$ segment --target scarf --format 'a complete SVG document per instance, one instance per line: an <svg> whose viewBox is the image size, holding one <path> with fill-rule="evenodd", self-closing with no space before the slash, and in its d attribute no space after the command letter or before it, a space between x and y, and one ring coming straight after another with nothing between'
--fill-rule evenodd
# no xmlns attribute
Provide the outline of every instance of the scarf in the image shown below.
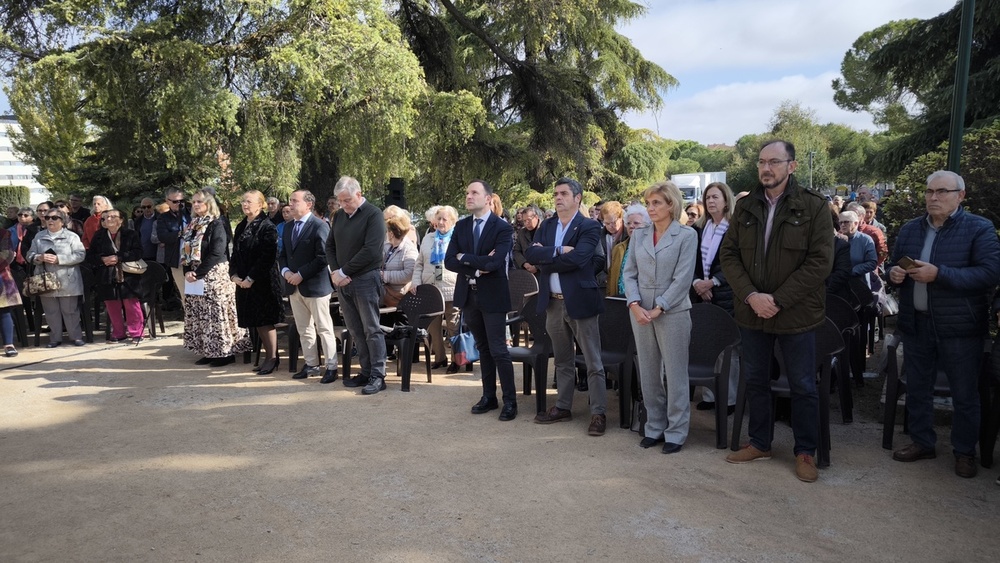
<svg viewBox="0 0 1000 563"><path fill-rule="evenodd" d="M26 263L22 253L22 249L24 238L27 233L27 229L22 224L18 223L16 226L16 230L18 238L18 243L16 249L15 256L15 260L17 264L22 264L22 265Z"/></svg>
<svg viewBox="0 0 1000 563"><path fill-rule="evenodd" d="M433 265L438 265L443 263L447 249L450 243L451 238L454 231L454 227L447 232L443 234L436 230L435 231L434 245L431 254L430 263Z"/></svg>
<svg viewBox="0 0 1000 563"><path fill-rule="evenodd" d="M709 279L711 267L720 246L723 238L729 227L729 223L727 219L723 219L717 226L710 218L704 223L702 241L700 250L702 260L703 272L705 279Z"/></svg>
<svg viewBox="0 0 1000 563"><path fill-rule="evenodd" d="M208 225L215 219L209 215L192 218L182 234L181 260L181 264L193 268L197 268L201 262L201 252L202 240Z"/></svg>

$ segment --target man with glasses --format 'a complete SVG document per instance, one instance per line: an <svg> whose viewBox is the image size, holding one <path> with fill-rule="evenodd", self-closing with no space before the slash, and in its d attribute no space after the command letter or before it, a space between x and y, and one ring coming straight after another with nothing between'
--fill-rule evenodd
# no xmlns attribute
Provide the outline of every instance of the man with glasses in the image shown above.
<svg viewBox="0 0 1000 563"><path fill-rule="evenodd" d="M855 295L866 297L871 301L863 301L859 314L862 330L856 331L850 344L852 350L850 367L856 382L862 382L866 362L867 332L875 316L874 304L875 300L871 294L873 287L872 276L877 276L876 271L878 263L875 244L871 237L859 230L860 219L854 211L845 211L839 214L840 233L846 236L849 244L852 269L848 283ZM881 281L876 281L876 289L881 287Z"/></svg>
<svg viewBox="0 0 1000 563"><path fill-rule="evenodd" d="M55 200L52 206L53 209L59 210L68 215L68 220L65 227L79 236L82 240L84 232L83 222L72 217L69 204L64 200Z"/></svg>
<svg viewBox="0 0 1000 563"><path fill-rule="evenodd" d="M966 193L964 179L954 172L941 170L929 175L925 192L926 214L909 221L901 228L890 259L889 282L901 288L897 326L902 334L906 377L906 406L912 443L893 452L893 460L907 462L936 458L933 395L939 369L947 374L953 405L951 444L956 459L955 474L968 479L976 475L976 445L979 440L981 410L978 386L984 340L989 334L990 295L1000 276L1000 246L994 226L989 220L965 211L961 205Z"/></svg>
<svg viewBox="0 0 1000 563"><path fill-rule="evenodd" d="M156 235L159 243L164 245L164 261L169 268L177 290L183 305L185 282L183 269L180 264L180 236L190 220L190 215L185 203L185 196L183 191L177 188L168 188L165 193L168 211L159 215L156 221Z"/></svg>
<svg viewBox="0 0 1000 563"><path fill-rule="evenodd" d="M140 205L141 214L133 222L134 230L139 233L140 241L143 252L143 259L147 261L156 261L158 244L153 240L155 232L154 228L156 216L154 208L154 201L150 198L146 197L141 200Z"/></svg>
<svg viewBox="0 0 1000 563"><path fill-rule="evenodd" d="M597 282L602 289L606 288L611 262L611 256L613 247L628 238L624 225L624 209L620 202L610 201L602 204L600 213L597 220L603 224L603 229L598 251L603 259L597 278Z"/></svg>
<svg viewBox="0 0 1000 563"><path fill-rule="evenodd" d="M517 269L524 269L533 274L537 274L538 270L536 266L526 261L525 253L532 244L536 230L540 224L541 220L541 212L537 206L533 205L529 205L519 212L523 225L517 232L513 250L513 256L514 264Z"/></svg>
<svg viewBox="0 0 1000 563"><path fill-rule="evenodd" d="M825 322L825 281L832 269L833 258L832 215L824 197L799 185L793 175L797 165L794 146L787 141L773 140L761 147L757 163L759 183L746 197L737 201L730 226L719 250L722 269L734 292L735 319L740 327L742 342L741 362L744 369L749 413L749 444L726 458L728 462L739 464L770 459L773 430L771 387L771 366L776 342L780 344L786 374L791 390L791 423L794 435L795 473L799 480L812 483L818 479L814 458L819 439L819 408L815 367L815 330Z"/></svg>

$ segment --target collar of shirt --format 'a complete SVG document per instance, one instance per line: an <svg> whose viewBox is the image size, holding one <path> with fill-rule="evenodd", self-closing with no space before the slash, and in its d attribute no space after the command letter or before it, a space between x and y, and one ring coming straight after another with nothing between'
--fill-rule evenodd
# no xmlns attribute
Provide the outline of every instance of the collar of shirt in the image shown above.
<svg viewBox="0 0 1000 563"><path fill-rule="evenodd" d="M490 210L486 210L486 211L483 215L479 216L472 215L474 219L483 219L485 225L485 222L489 217L492 213Z"/></svg>
<svg viewBox="0 0 1000 563"><path fill-rule="evenodd" d="M347 215L348 218L352 218L354 214L356 214L361 207L366 201L366 200L362 195L361 200L361 202L355 210L355 212L349 215Z"/></svg>

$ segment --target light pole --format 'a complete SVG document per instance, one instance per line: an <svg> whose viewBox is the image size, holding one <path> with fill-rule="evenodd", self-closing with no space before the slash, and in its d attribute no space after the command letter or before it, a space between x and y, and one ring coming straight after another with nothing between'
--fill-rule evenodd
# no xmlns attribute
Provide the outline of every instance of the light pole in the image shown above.
<svg viewBox="0 0 1000 563"><path fill-rule="evenodd" d="M814 157L816 153L815 151L808 151L809 159L809 187L811 191L813 188L813 165Z"/></svg>

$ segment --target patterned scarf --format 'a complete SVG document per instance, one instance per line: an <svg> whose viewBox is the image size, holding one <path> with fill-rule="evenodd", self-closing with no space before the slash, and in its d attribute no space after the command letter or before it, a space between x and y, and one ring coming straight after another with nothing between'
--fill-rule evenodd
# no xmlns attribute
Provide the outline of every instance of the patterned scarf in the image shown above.
<svg viewBox="0 0 1000 563"><path fill-rule="evenodd" d="M450 243L451 238L454 231L454 227L447 232L443 234L439 231L435 230L434 246L431 253L430 263L433 265L438 265L443 263L447 249Z"/></svg>
<svg viewBox="0 0 1000 563"><path fill-rule="evenodd" d="M181 261L182 265L189 266L196 269L201 263L201 243L208 225L214 220L214 217L206 215L199 217L194 217L185 229L182 236Z"/></svg>

